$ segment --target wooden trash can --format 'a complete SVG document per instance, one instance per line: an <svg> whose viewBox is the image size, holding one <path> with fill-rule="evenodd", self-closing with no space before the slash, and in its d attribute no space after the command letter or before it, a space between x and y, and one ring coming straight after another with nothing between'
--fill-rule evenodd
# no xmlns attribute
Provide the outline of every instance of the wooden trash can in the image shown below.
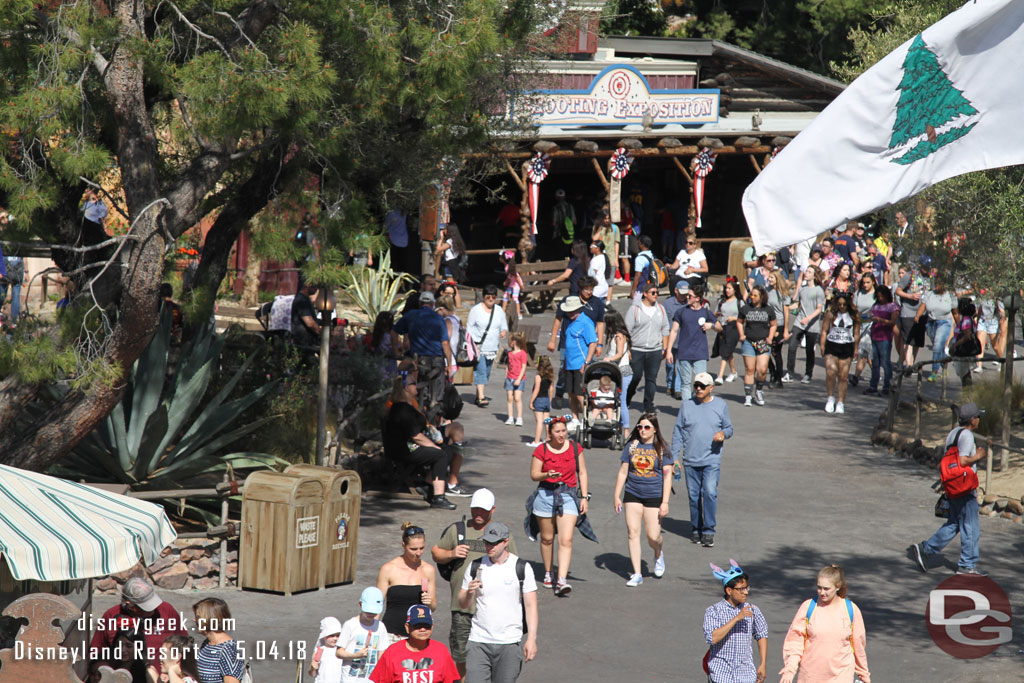
<svg viewBox="0 0 1024 683"><path fill-rule="evenodd" d="M304 464L288 466L286 473L318 479L325 486L321 517L324 527L321 537L321 563L320 588L354 582L357 565L357 550L361 503L361 480L355 471Z"/></svg>
<svg viewBox="0 0 1024 683"><path fill-rule="evenodd" d="M289 595L293 592L314 589L320 587L324 485L318 478L268 471L259 471L247 476L242 500L242 527L239 558L239 588L279 592Z"/></svg>

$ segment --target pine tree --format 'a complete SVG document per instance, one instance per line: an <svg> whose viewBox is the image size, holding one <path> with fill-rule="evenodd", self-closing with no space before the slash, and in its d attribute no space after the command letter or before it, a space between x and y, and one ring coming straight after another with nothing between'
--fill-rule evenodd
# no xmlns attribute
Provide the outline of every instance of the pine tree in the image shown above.
<svg viewBox="0 0 1024 683"><path fill-rule="evenodd" d="M941 139L945 145L967 133L968 129L959 134L935 136L934 130L962 115L969 116L978 112L952 83L943 71L936 56L927 46L919 33L909 49L903 64L904 74L898 88L901 92L897 107L897 115L889 145L890 149L903 144L922 134L929 134L929 145L937 149Z"/></svg>

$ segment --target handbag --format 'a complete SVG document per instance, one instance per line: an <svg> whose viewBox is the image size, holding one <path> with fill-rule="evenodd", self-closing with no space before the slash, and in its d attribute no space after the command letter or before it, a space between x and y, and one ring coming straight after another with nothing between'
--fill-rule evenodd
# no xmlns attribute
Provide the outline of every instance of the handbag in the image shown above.
<svg viewBox="0 0 1024 683"><path fill-rule="evenodd" d="M949 500L945 493L942 493L937 500L934 507L934 513L937 518L948 519L950 513Z"/></svg>

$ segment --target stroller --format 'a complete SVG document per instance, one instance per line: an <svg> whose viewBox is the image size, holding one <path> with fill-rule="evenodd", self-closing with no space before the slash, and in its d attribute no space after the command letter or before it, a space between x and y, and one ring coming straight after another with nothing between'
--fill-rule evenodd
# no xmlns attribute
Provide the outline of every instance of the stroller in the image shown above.
<svg viewBox="0 0 1024 683"><path fill-rule="evenodd" d="M583 377L584 389L582 412L582 419L577 429L576 440L585 448L590 448L594 437L608 440L612 450L622 450L624 443L624 433L621 420L621 394L623 390L621 373L616 363L606 362L597 362L585 368ZM592 418L591 411L596 407L602 407L596 395L602 377L608 377L612 382L613 404L606 408L612 413L612 418Z"/></svg>

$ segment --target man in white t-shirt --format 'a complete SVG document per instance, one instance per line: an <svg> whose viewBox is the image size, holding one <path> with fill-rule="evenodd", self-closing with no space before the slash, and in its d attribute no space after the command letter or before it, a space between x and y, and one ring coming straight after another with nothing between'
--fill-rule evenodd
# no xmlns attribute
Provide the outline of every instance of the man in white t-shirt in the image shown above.
<svg viewBox="0 0 1024 683"><path fill-rule="evenodd" d="M528 564L508 551L509 528L501 522L491 521L481 537L487 549L487 556L473 562L464 576L458 599L461 606L466 609L475 600L476 611L473 617L467 648L466 670L468 679L474 683L514 683L518 678L524 661L530 661L536 656L538 622L537 587L532 569ZM526 639L521 649L519 645L524 633L524 615L526 624Z"/></svg>

